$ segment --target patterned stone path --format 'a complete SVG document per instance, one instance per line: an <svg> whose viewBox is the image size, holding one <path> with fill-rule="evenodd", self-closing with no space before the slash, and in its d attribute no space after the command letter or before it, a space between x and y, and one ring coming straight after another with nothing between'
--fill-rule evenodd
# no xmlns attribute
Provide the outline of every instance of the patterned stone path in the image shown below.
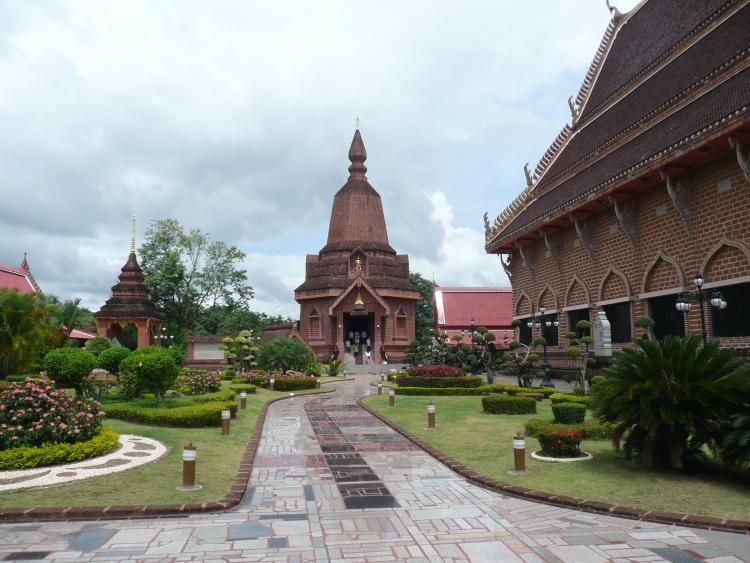
<svg viewBox="0 0 750 563"><path fill-rule="evenodd" d="M52 522L0 525L0 560L39 559L58 561L201 561L350 562L367 561L526 562L553 561L588 562L653 561L726 563L750 560L750 537L641 522L559 508L502 495L471 485L355 405L356 398L369 392L368 377L339 384L335 395L298 397L273 404L269 410L251 481L242 505L232 512L175 518L131 520ZM360 507L389 505L381 509Z"/></svg>

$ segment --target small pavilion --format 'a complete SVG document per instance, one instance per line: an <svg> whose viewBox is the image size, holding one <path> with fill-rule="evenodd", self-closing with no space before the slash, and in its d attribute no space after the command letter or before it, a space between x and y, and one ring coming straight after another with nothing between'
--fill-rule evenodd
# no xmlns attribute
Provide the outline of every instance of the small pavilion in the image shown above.
<svg viewBox="0 0 750 563"><path fill-rule="evenodd" d="M137 331L137 340L136 347L140 347L157 344L163 322L160 314L149 298L148 290L144 282L144 275L136 257L135 234L135 216L133 219L130 253L126 263L122 268L118 283L112 287L112 296L94 316L96 320L97 334L111 339L115 338L123 344L124 330L128 325L133 325Z"/></svg>

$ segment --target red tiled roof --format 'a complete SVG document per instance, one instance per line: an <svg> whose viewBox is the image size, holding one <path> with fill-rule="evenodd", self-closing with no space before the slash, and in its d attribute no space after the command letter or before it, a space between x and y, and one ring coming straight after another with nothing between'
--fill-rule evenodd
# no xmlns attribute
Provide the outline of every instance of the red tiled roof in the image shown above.
<svg viewBox="0 0 750 563"><path fill-rule="evenodd" d="M438 326L443 329L451 327L470 328L472 318L476 327L484 326L491 329L510 327L512 320L512 289L501 287L446 287L436 286L435 291L436 306L438 311Z"/></svg>
<svg viewBox="0 0 750 563"><path fill-rule="evenodd" d="M6 288L15 289L23 293L34 293L38 291L38 287L30 271L5 264L0 264L0 288Z"/></svg>
<svg viewBox="0 0 750 563"><path fill-rule="evenodd" d="M96 337L96 335L82 330L77 329L73 329L71 332L69 337L73 339L86 340L92 339Z"/></svg>

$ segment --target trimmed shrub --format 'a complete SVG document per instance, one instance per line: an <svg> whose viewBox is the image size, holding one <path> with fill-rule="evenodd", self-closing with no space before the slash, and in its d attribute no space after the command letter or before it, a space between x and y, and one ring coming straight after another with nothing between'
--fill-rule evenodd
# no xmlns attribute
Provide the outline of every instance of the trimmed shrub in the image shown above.
<svg viewBox="0 0 750 563"><path fill-rule="evenodd" d="M535 414L537 411L537 403L535 399L526 397L490 395L482 399L482 403L484 412L494 414Z"/></svg>
<svg viewBox="0 0 750 563"><path fill-rule="evenodd" d="M465 375L465 373L461 368L442 365L425 365L410 368L408 371L408 375L415 377L460 377Z"/></svg>
<svg viewBox="0 0 750 563"><path fill-rule="evenodd" d="M256 393L257 387L251 384L240 383L236 384L232 384L228 388L237 393L244 391L249 394L253 394Z"/></svg>
<svg viewBox="0 0 750 563"><path fill-rule="evenodd" d="M120 393L127 399L131 399L139 397L142 395L142 390L139 383L138 377L133 373L123 373L118 376L117 381Z"/></svg>
<svg viewBox="0 0 750 563"><path fill-rule="evenodd" d="M137 407L127 403L113 403L107 405L107 413L108 417L146 425L190 428L199 427L218 426L221 422L221 412L228 408L234 416L239 405L236 401L229 402L210 402L180 407L168 408L159 408Z"/></svg>
<svg viewBox="0 0 750 563"><path fill-rule="evenodd" d="M89 352L80 348L59 348L52 350L45 355L43 362L48 376L55 382L58 387L73 387L79 395L83 393L83 383L90 373L96 366L96 358Z"/></svg>
<svg viewBox="0 0 750 563"><path fill-rule="evenodd" d="M113 347L103 350L99 355L97 359L97 363L99 367L111 373L116 374L120 372L120 365L123 360L131 354L130 350L123 346L118 347Z"/></svg>
<svg viewBox="0 0 750 563"><path fill-rule="evenodd" d="M611 438L614 432L615 425L611 423L602 423L595 421L589 421L573 426L563 425L537 418L533 418L528 420L525 424L525 432L528 437L537 437L542 429L549 427L553 429L556 428L572 428L581 430L583 439L592 440L606 440Z"/></svg>
<svg viewBox="0 0 750 563"><path fill-rule="evenodd" d="M564 403L578 403L588 405L591 396L583 396L577 395L570 393L556 393L549 396L550 400L553 404Z"/></svg>
<svg viewBox="0 0 750 563"><path fill-rule="evenodd" d="M111 348L112 344L110 340L105 337L98 336L91 339L87 340L84 346L87 351L88 351L96 357L97 357L104 351Z"/></svg>
<svg viewBox="0 0 750 563"><path fill-rule="evenodd" d="M544 396L544 394L535 392L525 392L523 393L519 393L515 396L522 397L527 397L532 398L538 402L543 400Z"/></svg>
<svg viewBox="0 0 750 563"><path fill-rule="evenodd" d="M14 374L12 375L7 375L4 380L9 383L24 382L28 379L32 379L31 380L36 383L40 383L42 381L36 374L28 375L22 375Z"/></svg>
<svg viewBox="0 0 750 563"><path fill-rule="evenodd" d="M481 387L465 388L454 387L444 388L414 387L397 387L395 390L396 395L421 396L478 396L486 394L488 392Z"/></svg>
<svg viewBox="0 0 750 563"><path fill-rule="evenodd" d="M581 430L576 428L552 428L546 427L541 430L537 438L542 448L542 454L554 457L580 457L580 445L583 435Z"/></svg>
<svg viewBox="0 0 750 563"><path fill-rule="evenodd" d="M484 382L481 377L477 376L469 377L434 377L420 376L400 375L397 379L397 385L407 387L427 387L436 388L459 387L480 387Z"/></svg>
<svg viewBox="0 0 750 563"><path fill-rule="evenodd" d="M541 393L544 398L546 398L556 393L556 389L547 387L522 387L514 385L502 383L497 384L491 384L493 394L494 393L505 393L512 396L522 393Z"/></svg>
<svg viewBox="0 0 750 563"><path fill-rule="evenodd" d="M224 389L216 392L192 396L190 397L194 403L219 402L225 402L234 400L236 392L230 388L231 389Z"/></svg>
<svg viewBox="0 0 750 563"><path fill-rule="evenodd" d="M183 393L192 395L196 395L209 393L213 393L219 390L221 385L221 381L217 373L210 373L204 370L189 370L183 372L178 378L176 384L178 389Z"/></svg>
<svg viewBox="0 0 750 563"><path fill-rule="evenodd" d="M45 444L74 443L89 440L99 428L105 415L99 402L88 399L68 397L63 389L55 389L49 385L37 385L29 379L24 383L15 383L0 395L0 450L15 448L23 446L34 447Z"/></svg>
<svg viewBox="0 0 750 563"><path fill-rule="evenodd" d="M119 446L119 434L111 428L106 426L99 429L89 440L72 444L67 443L47 445L39 447L21 447L0 451L0 470L28 469L81 461L109 453Z"/></svg>
<svg viewBox="0 0 750 563"><path fill-rule="evenodd" d="M237 375L236 370L232 367L230 367L225 370L222 374L222 379L226 381L231 381L237 377Z"/></svg>
<svg viewBox="0 0 750 563"><path fill-rule="evenodd" d="M258 350L257 361L258 365L263 369L281 370L283 372L290 370L302 370L310 362L315 360L312 350L304 341L281 336L273 339L263 344Z"/></svg>
<svg viewBox="0 0 750 563"><path fill-rule="evenodd" d="M274 379L274 390L279 391L291 391L309 389L314 389L316 386L316 378L309 376L296 376L292 377L286 376L276 376Z"/></svg>
<svg viewBox="0 0 750 563"><path fill-rule="evenodd" d="M168 351L159 349L146 347L137 350L124 359L120 366L121 373L128 373L136 375L137 387L144 391L150 391L154 393L158 404L160 404L166 391L171 388L175 381L178 373L178 369L173 357Z"/></svg>
<svg viewBox="0 0 750 563"><path fill-rule="evenodd" d="M555 421L561 424L579 424L583 422L585 418L587 409L585 404L568 402L566 403L552 403L552 409Z"/></svg>

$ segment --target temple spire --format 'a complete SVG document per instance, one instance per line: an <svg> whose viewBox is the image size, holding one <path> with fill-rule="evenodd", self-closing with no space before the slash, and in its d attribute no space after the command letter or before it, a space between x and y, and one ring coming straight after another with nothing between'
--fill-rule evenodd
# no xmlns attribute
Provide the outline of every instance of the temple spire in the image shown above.
<svg viewBox="0 0 750 563"><path fill-rule="evenodd" d="M134 213L132 216L131 240L131 245L130 252L134 254L136 251L135 233L136 231L136 216Z"/></svg>
<svg viewBox="0 0 750 563"><path fill-rule="evenodd" d="M349 151L348 157L351 162L352 163L348 169L350 173L350 179L366 179L365 175L367 168L364 164L367 158L367 154L359 129L356 129L354 135Z"/></svg>
<svg viewBox="0 0 750 563"><path fill-rule="evenodd" d="M30 271L30 268L28 264L27 258L27 254L28 253L24 252L24 257L20 267L21 267L21 269L26 271Z"/></svg>

